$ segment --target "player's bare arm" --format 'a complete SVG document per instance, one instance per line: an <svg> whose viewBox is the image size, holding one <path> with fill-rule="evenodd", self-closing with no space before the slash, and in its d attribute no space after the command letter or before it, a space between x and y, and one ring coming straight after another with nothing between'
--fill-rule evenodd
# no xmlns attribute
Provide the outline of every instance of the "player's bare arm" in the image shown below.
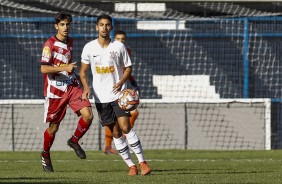
<svg viewBox="0 0 282 184"><path fill-rule="evenodd" d="M76 62L63 66L55 66L45 65L41 65L41 72L44 74L56 73L64 71L69 72L73 72L75 68L77 68Z"/></svg>
<svg viewBox="0 0 282 184"><path fill-rule="evenodd" d="M89 67L89 65L87 64L81 63L80 72L80 78L82 85L84 89L83 96L82 94L82 99L86 99L90 98L90 89L88 85L87 78L87 71Z"/></svg>
<svg viewBox="0 0 282 184"><path fill-rule="evenodd" d="M121 79L118 83L114 84L113 88L113 92L116 93L120 91L121 89L121 88L126 81L130 76L131 74L132 68L133 67L129 66L125 68L123 75Z"/></svg>

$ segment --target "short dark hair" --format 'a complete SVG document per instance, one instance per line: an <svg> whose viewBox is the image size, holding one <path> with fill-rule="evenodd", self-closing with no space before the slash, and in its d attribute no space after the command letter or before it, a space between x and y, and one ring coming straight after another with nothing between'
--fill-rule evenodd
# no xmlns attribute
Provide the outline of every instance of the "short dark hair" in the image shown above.
<svg viewBox="0 0 282 184"><path fill-rule="evenodd" d="M68 19L67 20L70 22L72 22L72 16L69 14L65 12L60 12L56 14L54 18L55 18L55 24L58 24L60 21Z"/></svg>
<svg viewBox="0 0 282 184"><path fill-rule="evenodd" d="M110 16L106 14L101 14L103 15L100 15L97 19L96 25L98 25L99 20L104 19L108 19L110 22L112 26L112 20L111 16Z"/></svg>
<svg viewBox="0 0 282 184"><path fill-rule="evenodd" d="M126 36L126 33L124 31L118 30L119 31L115 31L115 36L118 35L122 35Z"/></svg>

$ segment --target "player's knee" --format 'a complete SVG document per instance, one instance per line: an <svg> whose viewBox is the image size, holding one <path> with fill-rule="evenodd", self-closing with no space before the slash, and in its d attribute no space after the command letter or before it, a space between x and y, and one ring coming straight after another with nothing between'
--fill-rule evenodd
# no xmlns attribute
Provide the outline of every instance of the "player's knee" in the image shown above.
<svg viewBox="0 0 282 184"><path fill-rule="evenodd" d="M94 117L93 113L91 112L93 111L89 111L89 112L82 115L84 121L87 122L91 123Z"/></svg>
<svg viewBox="0 0 282 184"><path fill-rule="evenodd" d="M91 109L92 108L86 107L80 110L80 114L81 114L84 121L90 123L91 123L94 117L93 113Z"/></svg>
<svg viewBox="0 0 282 184"><path fill-rule="evenodd" d="M130 132L131 128L130 126L124 126L122 129L122 133L124 134L128 134Z"/></svg>
<svg viewBox="0 0 282 184"><path fill-rule="evenodd" d="M122 136L122 132L120 131L118 131L114 129L112 132L112 136L115 138L120 138Z"/></svg>
<svg viewBox="0 0 282 184"><path fill-rule="evenodd" d="M119 138L120 137L119 133L115 133L113 132L112 136L115 138Z"/></svg>
<svg viewBox="0 0 282 184"><path fill-rule="evenodd" d="M86 116L84 120L87 122L91 123L93 119L94 115L93 117L93 114L88 114L90 115Z"/></svg>
<svg viewBox="0 0 282 184"><path fill-rule="evenodd" d="M123 134L127 134L131 129L130 123L128 122L129 123L119 124L121 131Z"/></svg>

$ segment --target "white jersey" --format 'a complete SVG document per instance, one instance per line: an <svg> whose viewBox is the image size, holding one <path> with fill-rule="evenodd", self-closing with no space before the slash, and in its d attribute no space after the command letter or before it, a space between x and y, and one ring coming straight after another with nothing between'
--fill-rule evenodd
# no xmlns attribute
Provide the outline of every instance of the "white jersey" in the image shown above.
<svg viewBox="0 0 282 184"><path fill-rule="evenodd" d="M125 46L121 43L117 41L110 42L107 48L102 48L98 42L98 39L95 39L84 46L81 57L81 62L85 64L90 64L93 77L93 82L94 98L95 102L100 103L105 103L112 102L118 99L119 94L113 94L113 85L120 81L123 75L125 67L128 67L132 65L131 61ZM121 90L127 88L124 84Z"/></svg>

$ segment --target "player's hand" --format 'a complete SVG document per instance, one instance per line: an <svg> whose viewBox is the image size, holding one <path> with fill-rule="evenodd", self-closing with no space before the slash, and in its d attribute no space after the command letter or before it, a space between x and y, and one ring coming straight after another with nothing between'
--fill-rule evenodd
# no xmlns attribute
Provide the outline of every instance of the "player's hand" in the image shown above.
<svg viewBox="0 0 282 184"><path fill-rule="evenodd" d="M66 66L66 71L69 72L73 72L78 66L77 67L76 62L72 63L71 63L67 65Z"/></svg>
<svg viewBox="0 0 282 184"><path fill-rule="evenodd" d="M85 100L89 99L90 97L90 89L84 89L82 96L82 99Z"/></svg>
<svg viewBox="0 0 282 184"><path fill-rule="evenodd" d="M114 83L113 89L113 93L116 94L119 92L120 92L121 88L122 88L122 84L119 82L115 84Z"/></svg>

